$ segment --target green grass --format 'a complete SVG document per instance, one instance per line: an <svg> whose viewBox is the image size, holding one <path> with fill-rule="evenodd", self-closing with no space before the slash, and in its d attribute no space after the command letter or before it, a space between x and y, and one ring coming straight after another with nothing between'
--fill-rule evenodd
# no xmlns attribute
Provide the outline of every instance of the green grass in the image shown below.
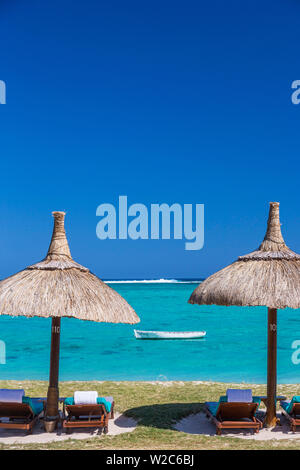
<svg viewBox="0 0 300 470"><path fill-rule="evenodd" d="M237 384L178 382L169 383L129 382L60 382L60 396L72 396L75 390L98 390L100 395L113 395L116 403L116 410L136 419L138 423L137 427L133 432L115 436L103 435L99 438L91 438L83 440L69 440L55 443L23 445L4 445L0 443L0 449L129 449L159 449L163 450L172 449L192 450L201 449L300 449L300 432L298 440L289 440L260 442L252 440L246 440L237 438L191 435L176 431L171 427L175 422L183 417L201 411L204 401L217 401L220 395L224 394L227 388L237 386ZM28 396L46 396L47 388L47 383L39 381L0 381L0 388L24 388ZM277 393L289 396L300 395L300 385L280 385ZM266 391L266 386L242 384L242 388L252 388L254 395L264 395Z"/></svg>

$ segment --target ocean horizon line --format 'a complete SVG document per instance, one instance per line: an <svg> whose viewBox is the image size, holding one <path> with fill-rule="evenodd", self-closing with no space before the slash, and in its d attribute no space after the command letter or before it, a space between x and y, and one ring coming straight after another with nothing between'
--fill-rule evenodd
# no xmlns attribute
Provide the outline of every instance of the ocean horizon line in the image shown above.
<svg viewBox="0 0 300 470"><path fill-rule="evenodd" d="M188 278L162 278L158 279L152 278L154 279L103 279L103 282L110 284L117 283L171 283L190 284L203 282L204 278L197 279L195 278L190 279Z"/></svg>

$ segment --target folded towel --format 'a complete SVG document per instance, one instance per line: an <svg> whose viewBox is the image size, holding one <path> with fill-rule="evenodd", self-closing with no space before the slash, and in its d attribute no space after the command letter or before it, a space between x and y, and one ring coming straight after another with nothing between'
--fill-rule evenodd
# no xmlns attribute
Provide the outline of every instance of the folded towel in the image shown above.
<svg viewBox="0 0 300 470"><path fill-rule="evenodd" d="M22 389L12 390L14 389L0 389L0 402L5 402L22 403L22 399L25 394L25 391Z"/></svg>
<svg viewBox="0 0 300 470"><path fill-rule="evenodd" d="M214 417L216 417L216 414L218 410L220 402L205 402L206 407L207 407Z"/></svg>
<svg viewBox="0 0 300 470"><path fill-rule="evenodd" d="M111 411L112 403L113 401L112 397L98 397L97 400L97 404L102 404L104 405L107 412L109 413ZM107 400L108 399L112 398L110 399L112 399L111 401Z"/></svg>
<svg viewBox="0 0 300 470"><path fill-rule="evenodd" d="M291 400L288 400L284 401L280 401L280 404L283 409L288 412L288 410L290 406Z"/></svg>
<svg viewBox="0 0 300 470"><path fill-rule="evenodd" d="M105 402L110 402L108 403L112 404L114 400L112 396L108 396L106 397L102 397L107 401Z"/></svg>
<svg viewBox="0 0 300 470"><path fill-rule="evenodd" d="M251 403L252 401L252 390L250 389L245 390L237 389L228 389L226 393L228 401L229 402L247 402Z"/></svg>
<svg viewBox="0 0 300 470"><path fill-rule="evenodd" d="M282 400L281 405L287 412L287 413L291 413L293 408L293 405L296 403L300 403L300 396L293 396L291 400L289 401L283 401Z"/></svg>
<svg viewBox="0 0 300 470"><path fill-rule="evenodd" d="M75 405L86 404L97 404L98 392L96 391L75 391L74 394L74 401Z"/></svg>
<svg viewBox="0 0 300 470"><path fill-rule="evenodd" d="M24 404L28 404L32 410L33 414L35 415L39 415L43 410L43 403L41 400L24 396L22 400L22 401Z"/></svg>

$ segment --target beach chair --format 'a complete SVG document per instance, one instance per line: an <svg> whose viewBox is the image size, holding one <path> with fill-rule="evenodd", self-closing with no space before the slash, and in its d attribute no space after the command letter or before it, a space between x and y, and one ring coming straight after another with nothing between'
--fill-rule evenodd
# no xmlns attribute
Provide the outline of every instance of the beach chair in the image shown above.
<svg viewBox="0 0 300 470"><path fill-rule="evenodd" d="M296 427L300 425L300 396L295 396L289 401L282 401L281 400L280 405L282 409L282 412L289 422L290 423L291 431L296 432Z"/></svg>
<svg viewBox="0 0 300 470"><path fill-rule="evenodd" d="M29 434L31 434L34 426L39 418L43 410L43 403L32 399L24 395L24 390L10 390L2 389L0 392L0 428L8 429L25 430Z"/></svg>
<svg viewBox="0 0 300 470"><path fill-rule="evenodd" d="M63 409L64 418L63 421L63 428L67 433L71 433L73 428L96 428L103 429L105 435L108 431L108 425L109 419L114 418L114 401L112 397L98 397L97 392L75 392L73 397L69 397L64 400Z"/></svg>
<svg viewBox="0 0 300 470"><path fill-rule="evenodd" d="M219 402L205 402L205 411L207 416L216 426L216 434L221 435L223 429L235 429L252 430L257 434L264 424L255 416L260 403L259 397L252 397L252 390L238 390L228 389L226 396L221 396Z"/></svg>

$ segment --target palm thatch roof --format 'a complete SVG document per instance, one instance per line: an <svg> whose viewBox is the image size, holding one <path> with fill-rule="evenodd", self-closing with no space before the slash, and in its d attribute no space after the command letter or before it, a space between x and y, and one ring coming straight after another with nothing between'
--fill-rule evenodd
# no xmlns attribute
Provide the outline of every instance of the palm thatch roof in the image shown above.
<svg viewBox="0 0 300 470"><path fill-rule="evenodd" d="M85 267L77 263L72 259L65 232L64 223L65 212L53 212L54 220L54 226L52 238L48 252L45 259L0 282L0 314L14 316L69 317L100 322L123 323L135 324L139 322L139 318L131 307L122 297L93 274Z"/></svg>
<svg viewBox="0 0 300 470"><path fill-rule="evenodd" d="M279 217L279 203L271 201L267 230L264 240L257 250L240 257L233 263L209 277L196 288L189 299L189 303L194 304L218 305L229 306L233 305L240 306L264 306L281 309L288 307L295 309L300 308L300 255L290 250L286 245L282 236Z"/></svg>

